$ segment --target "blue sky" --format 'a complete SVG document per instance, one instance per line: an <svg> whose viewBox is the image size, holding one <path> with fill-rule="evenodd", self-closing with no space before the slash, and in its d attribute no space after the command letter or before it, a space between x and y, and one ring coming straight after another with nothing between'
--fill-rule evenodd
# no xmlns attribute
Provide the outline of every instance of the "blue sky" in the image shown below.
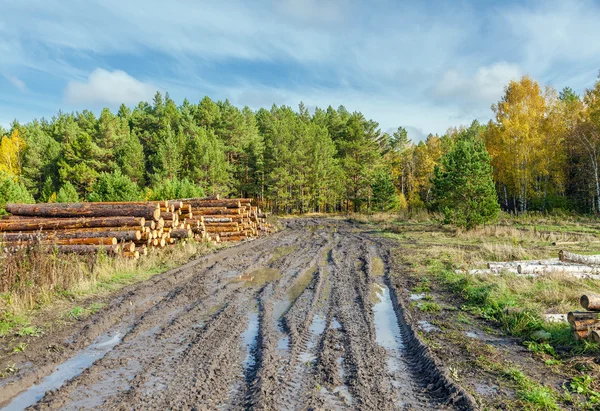
<svg viewBox="0 0 600 411"><path fill-rule="evenodd" d="M273 103L294 106L303 101L308 108L344 105L351 111L358 110L379 122L384 131L404 125L416 141L428 133L443 133L448 127L468 123L475 118L485 121L491 117L490 105L499 99L506 83L527 73L542 83L559 89L568 85L580 93L595 82L600 64L600 1L526 1L522 2L446 1L405 2L388 0L284 0L222 1L92 0L0 0L0 125L7 127L14 118L24 122L44 116L49 118L58 111L99 110L106 106L116 109L122 101L131 106L142 100L151 100L156 90L167 91L178 104L185 98L197 103L204 95L253 108L270 107Z"/></svg>

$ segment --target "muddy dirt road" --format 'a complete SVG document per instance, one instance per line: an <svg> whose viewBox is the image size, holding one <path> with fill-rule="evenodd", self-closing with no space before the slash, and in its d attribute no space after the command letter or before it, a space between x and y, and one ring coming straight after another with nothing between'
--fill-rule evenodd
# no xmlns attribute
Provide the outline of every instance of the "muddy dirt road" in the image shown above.
<svg viewBox="0 0 600 411"><path fill-rule="evenodd" d="M355 224L339 220L299 219L286 221L287 228L277 234L215 253L130 288L63 342L41 363L24 370L12 381L1 386L0 403L7 409L203 409L226 410L360 409L379 410L406 409L470 409L469 397L451 383L422 346L405 318L400 293L391 280L403 270L391 260L389 250L394 244L371 234Z"/></svg>

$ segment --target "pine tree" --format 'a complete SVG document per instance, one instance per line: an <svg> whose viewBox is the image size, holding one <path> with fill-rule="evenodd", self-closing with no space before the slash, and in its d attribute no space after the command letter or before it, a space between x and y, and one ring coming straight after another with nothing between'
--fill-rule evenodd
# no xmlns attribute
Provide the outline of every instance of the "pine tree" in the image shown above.
<svg viewBox="0 0 600 411"><path fill-rule="evenodd" d="M433 181L432 179L434 203L438 210L444 214L446 224L453 224L466 229L471 229L479 225L494 221L498 216L500 209L492 176L491 160L483 142L480 138L477 129L480 125L475 121L470 128L462 132L452 151L442 156L441 165L435 167Z"/></svg>
<svg viewBox="0 0 600 411"><path fill-rule="evenodd" d="M5 208L6 204L11 202L18 203L34 203L35 201L24 185L18 181L15 177L0 171L0 215L6 214Z"/></svg>
<svg viewBox="0 0 600 411"><path fill-rule="evenodd" d="M60 189L56 197L56 202L60 203L73 202L80 202L79 196L74 186L70 182L66 182Z"/></svg>
<svg viewBox="0 0 600 411"><path fill-rule="evenodd" d="M51 177L49 176L48 176L45 181L41 192L39 200L42 202L49 202L55 192L54 184Z"/></svg>
<svg viewBox="0 0 600 411"><path fill-rule="evenodd" d="M94 184L91 192L88 196L88 200L93 202L114 201L135 201L140 200L141 196L138 186L128 176L124 175L118 170L112 173L102 173Z"/></svg>

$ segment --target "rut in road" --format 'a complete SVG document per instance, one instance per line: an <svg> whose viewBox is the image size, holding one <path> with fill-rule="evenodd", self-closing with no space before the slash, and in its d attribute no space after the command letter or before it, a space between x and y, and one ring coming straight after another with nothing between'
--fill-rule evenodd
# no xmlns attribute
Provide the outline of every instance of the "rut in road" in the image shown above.
<svg viewBox="0 0 600 411"><path fill-rule="evenodd" d="M107 324L104 335L122 335L120 342L93 365L35 403L33 409L61 408L66 409L209 409L232 410L257 409L358 409L381 410L404 409L465 409L469 403L458 398L452 384L440 383L441 375L430 360L424 361L393 293L388 286L392 270L389 254L390 243L361 232L351 223L337 220L299 219L287 221L287 229L275 235L232 248L190 264L175 273L168 273L139 286L138 290L127 295L136 309L111 322L101 314L92 321L97 324Z"/></svg>

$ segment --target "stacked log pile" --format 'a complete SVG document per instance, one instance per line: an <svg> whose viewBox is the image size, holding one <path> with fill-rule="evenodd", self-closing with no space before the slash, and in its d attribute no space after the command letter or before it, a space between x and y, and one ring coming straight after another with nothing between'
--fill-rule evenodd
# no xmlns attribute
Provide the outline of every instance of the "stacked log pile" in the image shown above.
<svg viewBox="0 0 600 411"><path fill-rule="evenodd" d="M593 340L592 341L600 343L600 295L582 295L580 299L580 305L587 311L580 311L568 312L567 319L570 325L574 336L576 340L585 339L585 338Z"/></svg>
<svg viewBox="0 0 600 411"><path fill-rule="evenodd" d="M43 204L7 204L6 210L11 214L0 219L0 242L5 251L12 251L35 244L45 249L62 253L92 254L103 251L110 255L121 255L134 258L147 254L149 248L162 248L179 242L194 241L239 241L274 231L257 208L253 207L250 199L188 199L156 202L55 203Z"/></svg>
<svg viewBox="0 0 600 411"><path fill-rule="evenodd" d="M184 211L181 215L185 224L189 225L198 241L208 241L224 242L239 241L258 236L268 234L274 231L274 227L266 222L266 215L257 207L252 205L252 200L243 198L227 199L215 198L202 198L178 200L182 201Z"/></svg>

